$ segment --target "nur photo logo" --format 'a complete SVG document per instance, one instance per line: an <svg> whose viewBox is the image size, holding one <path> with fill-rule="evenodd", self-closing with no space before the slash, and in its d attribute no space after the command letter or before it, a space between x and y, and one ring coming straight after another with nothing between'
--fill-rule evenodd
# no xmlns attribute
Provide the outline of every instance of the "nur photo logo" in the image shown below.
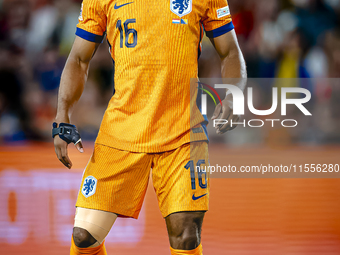
<svg viewBox="0 0 340 255"><path fill-rule="evenodd" d="M290 105L294 106L306 116L312 116L311 112L306 108L305 104L311 100L311 92L305 88L293 87L283 87L279 88L275 87L271 88L272 96L272 103L270 109L256 109L254 105L254 93L252 87L248 87L246 95L240 88L234 85L224 84L217 84L213 87L201 82L198 83L203 86L198 88L207 94L203 94L202 93L201 108L202 115L207 115L207 95L211 97L216 105L218 105L212 93L203 87L209 88L215 95L218 99L220 104L222 104L220 97L215 89L223 89L227 90L227 96L232 94L232 105L233 113L236 115L244 116L246 107L247 106L250 113L257 116L269 116L275 114L275 116L287 117L287 106ZM278 124L284 127L296 127L298 123L297 119L275 118L262 118L250 119L249 120L243 119L242 121L234 122L230 120L231 127L237 125L245 127L263 127L267 122L271 127L275 127ZM228 123L229 121L225 119L213 119L213 126L223 125ZM280 104L281 111L277 112Z"/></svg>

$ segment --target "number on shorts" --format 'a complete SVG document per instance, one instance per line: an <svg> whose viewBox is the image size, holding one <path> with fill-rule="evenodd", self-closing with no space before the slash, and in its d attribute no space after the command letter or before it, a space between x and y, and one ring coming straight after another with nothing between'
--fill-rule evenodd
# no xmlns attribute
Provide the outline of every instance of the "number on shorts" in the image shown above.
<svg viewBox="0 0 340 255"><path fill-rule="evenodd" d="M189 169L190 171L191 183L191 187L194 191L196 188L196 184L195 169L193 160L191 160L185 165L185 169ZM198 173L198 183L200 187L200 188L205 189L207 188L207 177L206 172L202 171L197 171ZM197 164L196 165L196 169L200 169L201 164L205 164L205 160L198 160ZM202 178L204 174L204 182L203 182Z"/></svg>

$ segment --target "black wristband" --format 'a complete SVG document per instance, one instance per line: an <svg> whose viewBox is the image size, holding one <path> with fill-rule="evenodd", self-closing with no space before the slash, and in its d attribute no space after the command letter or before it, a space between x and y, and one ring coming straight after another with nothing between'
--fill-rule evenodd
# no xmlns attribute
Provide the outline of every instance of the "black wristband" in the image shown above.
<svg viewBox="0 0 340 255"><path fill-rule="evenodd" d="M60 123L58 128L58 124L55 122L53 123L52 134L52 138L54 138L57 134L63 140L68 143L68 144L72 142L72 143L76 144L81 141L81 138L79 133L77 130L76 126L71 124L65 123Z"/></svg>

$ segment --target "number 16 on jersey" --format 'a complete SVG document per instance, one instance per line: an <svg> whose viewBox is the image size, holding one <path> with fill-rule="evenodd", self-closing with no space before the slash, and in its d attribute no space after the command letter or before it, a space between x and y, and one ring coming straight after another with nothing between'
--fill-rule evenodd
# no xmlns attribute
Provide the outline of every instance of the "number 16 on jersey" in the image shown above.
<svg viewBox="0 0 340 255"><path fill-rule="evenodd" d="M122 21L120 20L117 21L116 27L119 31L120 35L120 48L123 48L123 42L125 42L125 46L128 48L134 48L137 44L137 32L136 30L132 28L128 28L128 25L131 23L136 23L136 19L127 19L122 26ZM129 39L131 33L132 35L132 43L129 43ZM125 35L125 39L124 41L124 37Z"/></svg>

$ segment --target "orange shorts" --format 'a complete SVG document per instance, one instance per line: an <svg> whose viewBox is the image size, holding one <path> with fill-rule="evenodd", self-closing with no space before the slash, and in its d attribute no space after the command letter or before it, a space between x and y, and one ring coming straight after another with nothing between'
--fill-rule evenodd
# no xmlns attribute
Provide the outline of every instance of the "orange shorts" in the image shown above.
<svg viewBox="0 0 340 255"><path fill-rule="evenodd" d="M193 142L189 144L185 144L175 150L159 153L136 153L120 150L99 144L95 144L94 152L84 172L82 182L77 201L75 206L112 212L122 216L137 218L141 209L148 184L151 170L152 168L152 175L153 185L157 195L160 210L164 217L176 212L187 211L207 211L209 204L209 174L198 170L200 167L205 170L209 163L208 156L208 146L207 142Z"/></svg>

